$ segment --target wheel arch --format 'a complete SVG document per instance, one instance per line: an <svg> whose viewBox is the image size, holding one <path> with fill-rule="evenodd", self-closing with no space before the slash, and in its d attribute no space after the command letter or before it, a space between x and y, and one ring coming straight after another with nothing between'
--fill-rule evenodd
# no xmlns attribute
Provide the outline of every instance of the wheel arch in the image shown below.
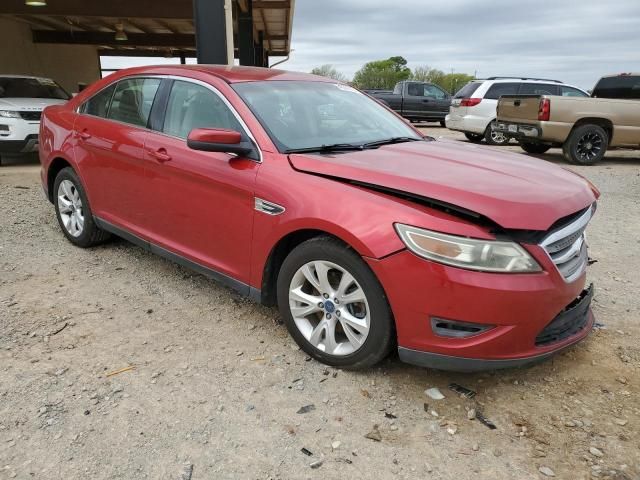
<svg viewBox="0 0 640 480"><path fill-rule="evenodd" d="M301 229L292 231L283 236L274 244L264 264L262 271L260 303L269 306L277 305L277 280L281 265L292 250L302 243L313 238L322 237L327 237L334 238L348 248L352 249L360 255L362 254L346 241L333 233L323 230L310 228L308 229Z"/></svg>
<svg viewBox="0 0 640 480"><path fill-rule="evenodd" d="M567 138L578 128L585 125L596 125L602 128L607 132L608 138L608 142L610 145L613 135L614 129L613 122L609 119L598 117L583 117L576 121L573 126Z"/></svg>
<svg viewBox="0 0 640 480"><path fill-rule="evenodd" d="M63 157L58 156L51 161L47 170L47 195L50 202L53 203L54 195L53 189L55 180L56 177L61 170L67 167L70 167L75 170L72 164L68 160Z"/></svg>

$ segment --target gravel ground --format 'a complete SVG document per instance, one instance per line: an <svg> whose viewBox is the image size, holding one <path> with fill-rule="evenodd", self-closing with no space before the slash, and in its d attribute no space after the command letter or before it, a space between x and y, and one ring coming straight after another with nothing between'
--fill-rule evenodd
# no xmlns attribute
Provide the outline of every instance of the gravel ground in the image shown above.
<svg viewBox="0 0 640 480"><path fill-rule="evenodd" d="M590 267L589 278L596 283L595 314L604 327L593 332L587 341L546 363L529 369L469 375L445 373L411 367L391 357L377 368L363 372L340 371L312 361L293 344L274 309L257 306L210 281L120 240L91 250L76 249L60 234L52 206L42 196L36 162L10 160L0 170L0 457L0 479L322 479L354 478L539 479L640 478L640 368L638 276L640 256L632 254L640 242L640 153L615 151L599 166L575 169L589 178L603 191L598 213L588 232L592 256L599 261ZM452 381L478 391L474 400L460 398L446 387ZM473 411L482 413L498 427L492 430L473 418ZM457 139L463 136L430 126L424 131ZM446 398L433 401L424 392L437 386ZM560 152L554 149L542 158L562 163Z"/></svg>

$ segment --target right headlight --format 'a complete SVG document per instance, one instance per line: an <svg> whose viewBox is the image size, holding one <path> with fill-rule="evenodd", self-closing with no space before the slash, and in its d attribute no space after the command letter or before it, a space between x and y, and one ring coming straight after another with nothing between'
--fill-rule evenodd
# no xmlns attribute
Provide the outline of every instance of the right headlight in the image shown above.
<svg viewBox="0 0 640 480"><path fill-rule="evenodd" d="M408 248L417 255L433 261L461 268L491 272L512 273L521 273L538 272L542 270L540 266L527 251L517 243L508 241L486 240L474 239L441 233L402 224L394 224L400 237Z"/></svg>

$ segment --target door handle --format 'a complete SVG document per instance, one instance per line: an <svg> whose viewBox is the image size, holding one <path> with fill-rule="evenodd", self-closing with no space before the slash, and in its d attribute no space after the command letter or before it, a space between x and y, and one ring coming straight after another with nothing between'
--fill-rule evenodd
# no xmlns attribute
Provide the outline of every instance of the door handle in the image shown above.
<svg viewBox="0 0 640 480"><path fill-rule="evenodd" d="M167 152L165 148L160 148L157 150L149 150L148 152L151 157L155 158L158 162L163 163L171 160L172 158Z"/></svg>
<svg viewBox="0 0 640 480"><path fill-rule="evenodd" d="M422 102L425 103L429 103L430 100L426 99L423 99Z"/></svg>
<svg viewBox="0 0 640 480"><path fill-rule="evenodd" d="M91 135L86 129L80 132L77 132L76 137L82 140L87 140L91 138Z"/></svg>

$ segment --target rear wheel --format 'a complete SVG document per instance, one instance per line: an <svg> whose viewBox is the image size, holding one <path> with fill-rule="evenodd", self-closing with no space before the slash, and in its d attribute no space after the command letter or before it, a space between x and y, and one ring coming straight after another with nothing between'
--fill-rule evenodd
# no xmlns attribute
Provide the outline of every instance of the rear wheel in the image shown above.
<svg viewBox="0 0 640 480"><path fill-rule="evenodd" d="M55 178L53 191L56 214L60 227L69 241L77 246L85 248L101 243L109 237L108 233L102 230L95 224L85 191L75 171L68 167L61 170Z"/></svg>
<svg viewBox="0 0 640 480"><path fill-rule="evenodd" d="M521 142L520 145L523 150L528 153L535 154L542 154L549 150L551 146L539 143L535 143Z"/></svg>
<svg viewBox="0 0 640 480"><path fill-rule="evenodd" d="M573 164L584 165L591 165L596 163L604 157L608 145L609 137L606 131L600 126L588 124L575 128L571 133L563 146L563 153L566 160Z"/></svg>
<svg viewBox="0 0 640 480"><path fill-rule="evenodd" d="M502 133L494 131L491 127L495 124L495 120L487 126L484 137L487 144L492 145L500 146L505 145L509 143L509 138Z"/></svg>
<svg viewBox="0 0 640 480"><path fill-rule="evenodd" d="M482 134L478 134L469 132L464 132L465 137L471 142L476 143L480 143L484 137L483 136Z"/></svg>
<svg viewBox="0 0 640 480"><path fill-rule="evenodd" d="M277 282L278 305L288 330L296 342L307 354L328 365L353 369L370 367L386 357L394 343L392 314L382 287L373 273L359 255L350 248L337 240L329 237L317 237L301 244L290 253L282 264Z"/></svg>

